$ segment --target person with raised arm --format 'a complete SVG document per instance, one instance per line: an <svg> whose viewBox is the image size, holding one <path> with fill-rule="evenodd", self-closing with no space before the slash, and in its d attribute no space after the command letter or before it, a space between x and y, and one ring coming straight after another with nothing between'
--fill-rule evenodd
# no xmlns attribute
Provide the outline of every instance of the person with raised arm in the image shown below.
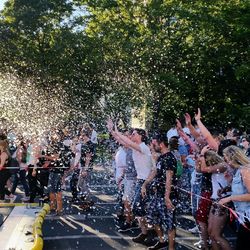
<svg viewBox="0 0 250 250"><path fill-rule="evenodd" d="M179 135L184 141L185 143L189 145L193 153L194 152L199 152L199 148L194 141L192 141L190 137L184 132L181 124L179 120L177 118L176 120L176 125L177 131Z"/></svg>
<svg viewBox="0 0 250 250"><path fill-rule="evenodd" d="M115 130L113 129L114 125L110 118L107 122L107 127L109 131L119 143L123 145L132 149L132 157L134 161L135 167L137 174L137 178L135 190L135 194L134 199L132 203L132 211L133 215L137 218L141 229L141 233L137 236L132 239L134 242L143 244L148 237L148 233L146 221L146 208L147 204L146 199L143 198L141 192L142 185L151 173L152 171L156 171L153 162L150 149L145 143L147 139L145 130L137 128L132 130L131 139L119 132L115 125Z"/></svg>
<svg viewBox="0 0 250 250"><path fill-rule="evenodd" d="M210 132L201 121L201 113L200 108L198 108L198 112L195 115L195 119L198 126L202 135L208 144L210 148L216 150L214 151L218 151L219 144L215 139Z"/></svg>

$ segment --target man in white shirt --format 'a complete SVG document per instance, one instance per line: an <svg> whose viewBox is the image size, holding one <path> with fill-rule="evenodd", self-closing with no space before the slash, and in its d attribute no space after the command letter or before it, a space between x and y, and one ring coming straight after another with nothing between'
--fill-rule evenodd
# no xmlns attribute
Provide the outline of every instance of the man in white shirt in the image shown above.
<svg viewBox="0 0 250 250"><path fill-rule="evenodd" d="M109 119L107 126L109 130L116 140L118 140L121 144L126 146L132 148L133 152L133 158L137 175L137 181L135 189L135 195L134 200L132 206L133 215L138 219L141 229L142 233L132 239L135 243L144 243L148 235L146 223L146 203L141 194L141 188L144 182L153 170L154 171L157 172L153 164L153 160L151 154L150 149L145 143L147 138L146 133L143 129L137 129L139 128L133 130L131 139L130 139L119 132L115 126L115 130L113 130L113 122Z"/></svg>

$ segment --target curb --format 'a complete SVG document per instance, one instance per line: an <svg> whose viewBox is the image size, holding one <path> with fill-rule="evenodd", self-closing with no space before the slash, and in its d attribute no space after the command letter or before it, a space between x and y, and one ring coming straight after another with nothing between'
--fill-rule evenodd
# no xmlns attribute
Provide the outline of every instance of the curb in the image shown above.
<svg viewBox="0 0 250 250"><path fill-rule="evenodd" d="M33 246L31 250L42 250L43 248L43 243L42 226L43 222L46 215L50 210L50 206L47 204L46 203L38 214L33 225L33 232L34 242Z"/></svg>

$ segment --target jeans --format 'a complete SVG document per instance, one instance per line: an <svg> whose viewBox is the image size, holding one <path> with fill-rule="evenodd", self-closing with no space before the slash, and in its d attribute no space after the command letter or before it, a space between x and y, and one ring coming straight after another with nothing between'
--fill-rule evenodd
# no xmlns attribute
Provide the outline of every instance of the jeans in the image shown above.
<svg viewBox="0 0 250 250"><path fill-rule="evenodd" d="M9 179L11 175L9 171L10 170L4 169L2 170L0 170L0 200L4 200L4 198L5 194L10 195L10 191L7 189L5 187L6 184L8 179Z"/></svg>
<svg viewBox="0 0 250 250"><path fill-rule="evenodd" d="M13 184L11 189L11 193L14 194L17 186L19 182L20 181L23 186L25 193L26 196L29 196L29 191L30 193L28 183L26 179L26 170L21 170L17 173L15 173L14 178Z"/></svg>
<svg viewBox="0 0 250 250"><path fill-rule="evenodd" d="M196 214L199 204L200 197L199 197L201 193L201 183L197 182L195 182L195 183L191 185L191 200L192 214L194 218L196 218Z"/></svg>
<svg viewBox="0 0 250 250"><path fill-rule="evenodd" d="M73 198L74 199L76 199L78 194L78 191L77 187L80 171L80 169L76 169L78 170L74 170L74 171L71 178L70 183L70 187Z"/></svg>

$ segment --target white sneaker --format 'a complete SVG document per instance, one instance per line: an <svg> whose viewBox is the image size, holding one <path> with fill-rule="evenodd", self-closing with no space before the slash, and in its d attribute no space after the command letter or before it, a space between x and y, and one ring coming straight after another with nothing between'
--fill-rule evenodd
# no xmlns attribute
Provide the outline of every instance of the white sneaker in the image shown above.
<svg viewBox="0 0 250 250"><path fill-rule="evenodd" d="M25 196L22 198L20 199L25 202L30 200L30 197L29 196Z"/></svg>
<svg viewBox="0 0 250 250"><path fill-rule="evenodd" d="M11 195L5 195L4 199L5 197L5 200L10 200L11 199Z"/></svg>
<svg viewBox="0 0 250 250"><path fill-rule="evenodd" d="M11 197L10 195L10 203L14 203L15 199L16 201L17 196L16 195L12 195Z"/></svg>
<svg viewBox="0 0 250 250"><path fill-rule="evenodd" d="M195 234L198 234L199 233L199 229L196 225L195 227L188 230L188 232Z"/></svg>

